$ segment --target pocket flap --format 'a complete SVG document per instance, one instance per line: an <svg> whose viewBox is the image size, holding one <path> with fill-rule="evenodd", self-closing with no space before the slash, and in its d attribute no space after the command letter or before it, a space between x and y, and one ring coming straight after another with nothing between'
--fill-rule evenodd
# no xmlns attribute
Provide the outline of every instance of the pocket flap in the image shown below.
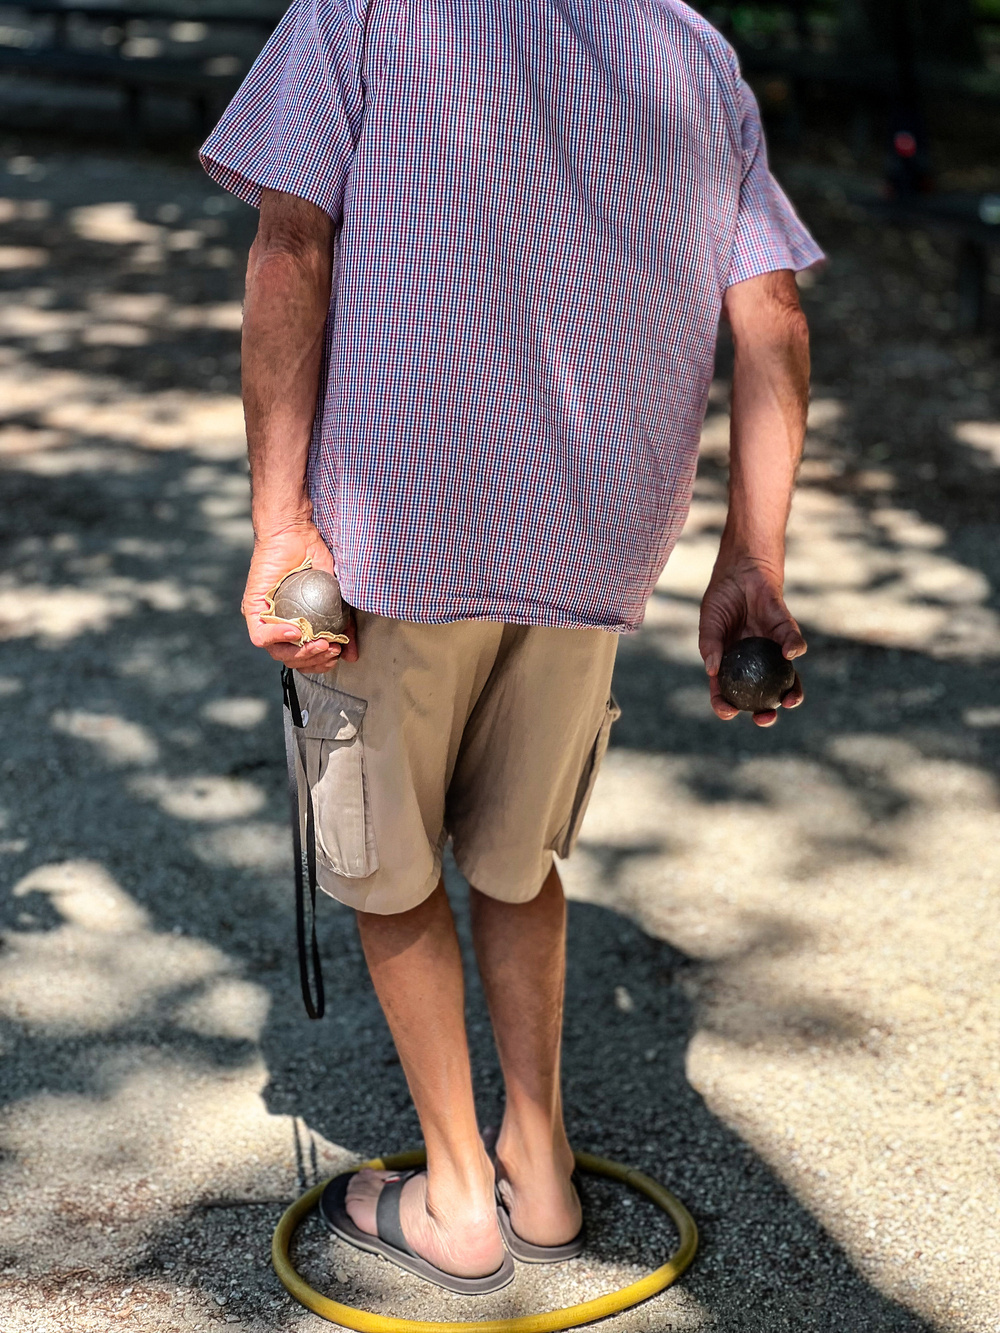
<svg viewBox="0 0 1000 1333"><path fill-rule="evenodd" d="M368 706L366 701L325 685L314 679L295 671L295 678L303 722L303 733L309 737L345 741L353 739L359 732Z"/></svg>

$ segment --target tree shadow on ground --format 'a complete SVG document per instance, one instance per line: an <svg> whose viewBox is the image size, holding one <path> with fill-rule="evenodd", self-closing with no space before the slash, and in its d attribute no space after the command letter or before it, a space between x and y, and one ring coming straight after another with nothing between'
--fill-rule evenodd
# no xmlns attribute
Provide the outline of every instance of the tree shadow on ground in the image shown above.
<svg viewBox="0 0 1000 1333"><path fill-rule="evenodd" d="M315 1137L366 1155L414 1144L418 1125L363 963L351 914L324 902L321 925L330 1011L323 1025L308 1024L296 993L276 669L253 652L235 612L246 561L245 471L238 438L215 397L233 388L235 333L211 324L230 319L235 280L206 185L190 185L190 201L156 173L59 180L44 242L60 258L35 276L5 274L17 314L5 366L21 394L5 433L6 571L1 683L7 708L3 849L16 894L4 904L6 952L1 954L7 1056L1 1095L10 1155L1 1170L16 1189L14 1207L25 1218L32 1209L68 1240L64 1256L47 1257L46 1224L5 1241L9 1275L35 1286L68 1284L67 1266L120 1291L135 1280L206 1293L223 1289L229 1310L274 1329L301 1322L266 1265L274 1179L285 1195L320 1169ZM643 928L626 893L630 869L651 857L680 855L685 831L661 817L655 837L615 839L587 832L580 855L595 866L612 903L574 902L566 1034L567 1113L575 1144L636 1164L689 1202L704 1235L700 1256L676 1293L635 1316L635 1327L887 1331L929 1327L866 1282L841 1247L758 1154L693 1089L684 1067L693 1034L718 1021L694 997L730 964L785 956L803 927L789 915L754 921L742 954L697 957ZM997 759L981 732L941 719L941 700L961 698L963 706L988 709L995 683L985 674L970 683L967 660L861 641L828 630L812 634L808 707L765 738L742 725L720 728L691 692L703 701L704 678L654 623L640 640L622 646L615 687L624 706L610 765L629 755L669 765L690 807L709 815L724 807L768 819L782 806L770 773L752 765L791 757L821 772L825 790L871 816L872 835L803 827L802 866L876 864L917 804L900 769L866 760L866 751L830 747L843 730L904 742L917 759L952 761L993 776ZM654 1266L670 1244L669 1227L612 1187L589 1187L595 1281L611 1266ZM234 1127L234 1082L274 1117L296 1117L288 1175L268 1177L267 1190L248 1204L255 1169ZM944 552L964 567L977 566L991 585L978 604L993 609L996 570L938 495L922 496L899 458L909 502L946 526ZM868 1021L849 1007L806 994L794 1018L812 1046L856 1044ZM470 985L469 1020L483 1121L496 1119L501 1090L481 994ZM735 1043L788 1036L783 996L762 992L753 1022L725 1029ZM396 1302L400 1284L373 1264L337 1289ZM302 1261L331 1280L327 1241L306 1230ZM86 893L74 894L45 868L84 860ZM105 1230L105 1258L79 1260L78 1238ZM75 217L75 207L139 198L136 208ZM36 228L22 208L10 240L27 248ZM101 1190L133 1187L131 1221ZM121 1093L148 1077L147 1099L122 1106ZM101 304L104 298L167 295L166 303ZM689 631L693 602L668 597ZM705 471L707 502L718 500L719 475ZM46 194L49 185L23 183L22 196ZM451 885L466 936L462 886ZM154 1206L169 1175L170 1209ZM195 1173L167 1171L197 1157Z"/></svg>
<svg viewBox="0 0 1000 1333"><path fill-rule="evenodd" d="M111 939L78 992L50 958L34 984L53 988L63 1004L118 986L122 1005L101 1022L47 1022L34 999L21 1019L12 1013L3 1097L10 1104L91 1103L99 1121L132 1069L164 1063L215 1079L264 1061L268 1111L296 1117L326 1138L364 1155L415 1144L419 1134L404 1080L364 968L351 913L321 904L329 1017L315 1026L303 1017L294 974L275 669L247 649L237 617L188 607L172 614L139 603L101 629L77 629L69 646L16 639L5 645L7 678L23 683L13 700L8 756L17 777L8 827L25 845L11 848L12 881L28 889L8 902L8 940L14 957L32 940L60 934L68 913L44 882L32 888L32 867L73 859L97 862L135 898L158 941L209 945L215 961L174 980L151 958L146 991L139 944ZM845 1309L855 1330L917 1330L927 1326L864 1282L840 1248L752 1149L708 1110L685 1076L685 1052L697 1019L686 991L703 966L607 908L576 902L571 909L572 940L565 1056L569 1124L576 1144L634 1164L665 1182L690 1204L702 1231L702 1252L677 1294L652 1309L659 1328L693 1316L693 1301L708 1326L732 1330L841 1329ZM172 1219L148 1218L145 1252L122 1250L112 1274L215 1290L225 1274L228 1310L277 1325L288 1317L266 1261L266 1238L279 1210L267 1205L183 1208ZM150 506L183 487L192 460L170 455L109 489L102 475L19 480L19 515L59 511L63 533L82 512L73 550L46 550L46 582L58 588L94 588L94 573L75 565L81 550L106 549L108 527L124 540L150 539ZM655 1267L672 1244L670 1227L619 1190L596 1183L589 1190L595 1291L608 1268ZM164 524L180 545L177 569L192 569L222 607L235 604L244 553L224 558L202 509L178 507ZM267 992L270 1016L258 1033L226 1036L210 1025L200 1033L177 1016L216 986L221 975ZM500 1087L481 996L471 987L470 1026L484 1123L498 1115ZM623 656L616 689L631 706L629 727L666 739L669 718L631 698L654 663ZM393 1280L371 1265L340 1293L414 1314ZM622 863L663 847L590 846L612 886ZM232 697L260 702L255 725L231 727L211 720ZM306 1230L302 1263L330 1284L329 1245ZM848 1012L818 1018L823 1041L856 1040L858 1025ZM158 1165L137 1151L130 1167L109 1148L118 1172L156 1180ZM760 939L770 955L794 941L779 920ZM210 1172L199 1191L207 1204L234 1191ZM214 464L213 495L243 471L233 462ZM13 1265L33 1268L30 1246L7 1250ZM116 555L114 569L134 571L142 555ZM542 1303L555 1298L568 1274L541 1289ZM117 975L134 947L139 974ZM307 1135L301 1149L300 1176L311 1176ZM104 1225L94 1204L85 1225ZM615 1005L619 986L628 992L626 1008ZM108 719L104 731L79 719Z"/></svg>

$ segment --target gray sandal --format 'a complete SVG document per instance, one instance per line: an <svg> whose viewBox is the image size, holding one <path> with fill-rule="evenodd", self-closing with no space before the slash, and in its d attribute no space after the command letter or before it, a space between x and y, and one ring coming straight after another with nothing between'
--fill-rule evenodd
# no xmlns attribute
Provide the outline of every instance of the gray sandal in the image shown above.
<svg viewBox="0 0 1000 1333"><path fill-rule="evenodd" d="M320 1216L334 1234L358 1248L381 1256L407 1271L453 1293L469 1295L493 1293L508 1285L516 1274L510 1253L505 1253L501 1266L492 1274L475 1278L465 1278L447 1273L413 1252L403 1236L399 1218L400 1198L403 1187L410 1178L423 1172L414 1170L399 1174L387 1180L377 1200L376 1211L377 1235L362 1231L352 1220L346 1209L346 1192L354 1172L343 1173L329 1182L319 1200L318 1209Z"/></svg>
<svg viewBox="0 0 1000 1333"><path fill-rule="evenodd" d="M584 1222L575 1236L564 1244L552 1246L537 1245L520 1238L512 1227L509 1210L500 1190L499 1178L495 1187L498 1222L503 1240L509 1252L514 1258L526 1263L547 1264L558 1263L578 1257L583 1252L586 1242L586 1230ZM582 1202L580 1177L575 1169L570 1180ZM494 1156L493 1160L496 1171L496 1161Z"/></svg>

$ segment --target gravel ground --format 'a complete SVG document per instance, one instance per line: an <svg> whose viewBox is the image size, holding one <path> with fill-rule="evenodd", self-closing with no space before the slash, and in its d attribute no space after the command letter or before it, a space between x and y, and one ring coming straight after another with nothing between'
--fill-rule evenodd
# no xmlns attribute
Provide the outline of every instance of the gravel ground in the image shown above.
<svg viewBox="0 0 1000 1333"><path fill-rule="evenodd" d="M813 425L791 527L788 597L809 631L808 706L769 733L712 719L694 646L697 607L721 524L725 470L724 348L691 522L639 634L623 643L615 687L624 712L566 882L574 901L566 1059L568 1115L576 1144L641 1166L687 1200L703 1232L700 1255L684 1280L608 1328L845 1332L999 1331L996 901L1000 437L1000 390L989 340L955 337L951 254L945 242L876 231L851 209L836 175L802 169L788 176L834 263L803 290L816 338ZM296 1190L352 1159L415 1144L419 1130L345 910L325 902L321 925L329 995L326 1021L310 1025L296 994L276 670L247 646L236 609L250 538L237 385L240 271L253 220L186 164L10 144L0 168L0 434L5 544L0 596L0 684L5 716L0 845L7 873L0 974L3 1061L0 1116L0 1313L9 1333L107 1330L320 1329L281 1289L268 1265L269 1231ZM296 1257L313 1281L344 1301L406 1316L452 1319L559 1306L629 1281L672 1247L671 1225L622 1189L594 1181L587 1192L592 1241L585 1258L556 1270L528 1269L493 1303L450 1299L303 1227ZM500 1086L480 992L470 982L470 1021L484 1122L496 1117ZM451 880L464 931L463 885Z"/></svg>

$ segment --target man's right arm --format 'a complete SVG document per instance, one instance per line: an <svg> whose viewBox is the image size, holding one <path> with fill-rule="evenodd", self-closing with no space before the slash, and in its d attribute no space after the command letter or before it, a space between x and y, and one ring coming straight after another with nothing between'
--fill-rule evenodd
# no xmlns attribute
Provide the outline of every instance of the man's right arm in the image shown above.
<svg viewBox="0 0 1000 1333"><path fill-rule="evenodd" d="M297 629L261 622L268 591L286 574L309 558L314 566L334 573L333 559L314 524L306 486L306 469L321 370L321 360L332 279L333 222L321 208L295 196L265 189L261 202L258 232L250 252L247 272L242 345L243 397L251 476L254 551L242 605L252 643L266 649L273 658L303 671L322 672L332 668L342 649L321 639L296 648ZM355 660L357 653L352 625L350 642L343 650L345 660Z"/></svg>

